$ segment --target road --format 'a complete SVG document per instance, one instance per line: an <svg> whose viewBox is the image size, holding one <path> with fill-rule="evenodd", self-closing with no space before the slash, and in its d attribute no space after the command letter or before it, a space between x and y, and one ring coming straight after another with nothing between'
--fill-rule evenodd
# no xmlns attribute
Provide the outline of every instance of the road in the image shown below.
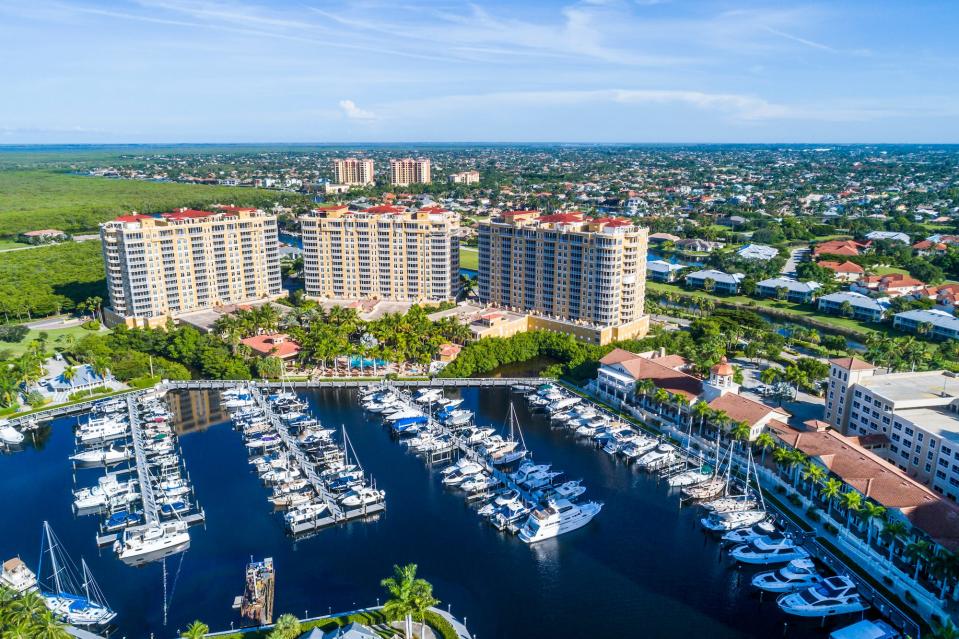
<svg viewBox="0 0 959 639"><path fill-rule="evenodd" d="M781 274L792 277L796 277L796 269L798 263L804 260L809 251L808 247L792 249L789 257L781 270Z"/></svg>

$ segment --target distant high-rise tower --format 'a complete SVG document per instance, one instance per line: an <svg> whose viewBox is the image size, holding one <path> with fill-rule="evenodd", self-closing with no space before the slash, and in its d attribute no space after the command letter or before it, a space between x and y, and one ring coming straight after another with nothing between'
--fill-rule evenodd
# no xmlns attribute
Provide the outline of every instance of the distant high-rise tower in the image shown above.
<svg viewBox="0 0 959 639"><path fill-rule="evenodd" d="M392 185L397 186L406 186L412 184L431 184L431 164L428 158L407 158L403 159L390 159L390 180Z"/></svg>
<svg viewBox="0 0 959 639"><path fill-rule="evenodd" d="M336 184L368 186L374 183L374 165L372 159L347 158L345 159L333 159L333 165Z"/></svg>

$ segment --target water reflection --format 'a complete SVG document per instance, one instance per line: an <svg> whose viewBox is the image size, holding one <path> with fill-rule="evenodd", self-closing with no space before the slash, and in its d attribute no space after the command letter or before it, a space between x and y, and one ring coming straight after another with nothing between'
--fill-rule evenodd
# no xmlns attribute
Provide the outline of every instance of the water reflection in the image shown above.
<svg viewBox="0 0 959 639"><path fill-rule="evenodd" d="M175 434L180 435L203 431L212 426L230 419L226 409L221 406L219 393L202 391L180 391L167 394L167 402L174 416Z"/></svg>

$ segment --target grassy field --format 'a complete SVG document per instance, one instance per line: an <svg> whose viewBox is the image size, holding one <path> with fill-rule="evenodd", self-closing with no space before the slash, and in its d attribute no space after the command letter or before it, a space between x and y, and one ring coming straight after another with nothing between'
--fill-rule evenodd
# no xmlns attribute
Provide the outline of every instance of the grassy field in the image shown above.
<svg viewBox="0 0 959 639"><path fill-rule="evenodd" d="M70 310L79 302L91 296L106 297L104 269L100 243L92 242L69 242L27 250L0 252L0 314L6 313L9 319L21 317L26 321L28 312L34 318L56 314L59 310Z"/></svg>
<svg viewBox="0 0 959 639"><path fill-rule="evenodd" d="M59 329L50 329L42 331L31 329L23 339L19 343L0 342L0 352L8 352L14 355L18 355L24 352L32 340L39 339L39 334L44 331L47 335L47 348L50 349L60 345L65 345L67 340L71 337L78 340L92 332L79 326Z"/></svg>
<svg viewBox="0 0 959 639"><path fill-rule="evenodd" d="M473 270L478 270L478 249L460 246L460 267L463 268Z"/></svg>
<svg viewBox="0 0 959 639"><path fill-rule="evenodd" d="M16 240L0 238L0 251L12 249L23 248L31 246L28 244L15 241Z"/></svg>
<svg viewBox="0 0 959 639"><path fill-rule="evenodd" d="M44 170L0 170L0 237L10 238L20 232L46 228L54 228L73 233L96 231L98 223L115 217L119 214L133 210L146 213L170 210L176 207L199 207L219 203L267 205L283 197L276 192L243 188L151 182L90 177Z"/></svg>
<svg viewBox="0 0 959 639"><path fill-rule="evenodd" d="M865 337L874 333L886 330L884 326L864 323L856 320L835 316L823 314L809 306L769 299L756 299L742 295L729 296L723 295L714 295L698 290L687 290L679 286L647 281L647 291L664 293L670 292L696 298L708 298L720 303L724 302L755 307L758 312L764 309L773 310L793 316L798 319L803 318L813 319L826 325L847 331L854 331Z"/></svg>

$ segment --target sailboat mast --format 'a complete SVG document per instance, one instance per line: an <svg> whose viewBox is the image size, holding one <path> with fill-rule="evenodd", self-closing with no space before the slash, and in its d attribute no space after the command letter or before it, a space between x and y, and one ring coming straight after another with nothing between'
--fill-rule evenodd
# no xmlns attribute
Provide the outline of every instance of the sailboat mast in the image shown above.
<svg viewBox="0 0 959 639"><path fill-rule="evenodd" d="M90 580L91 576L88 568L84 558L81 557L81 561L83 584L84 593L88 601L92 601L91 600L89 589Z"/></svg>
<svg viewBox="0 0 959 639"><path fill-rule="evenodd" d="M44 525L51 562L52 570L57 593L63 592L60 577L60 568L58 564L54 550L54 537L50 528L49 523L45 521Z"/></svg>

